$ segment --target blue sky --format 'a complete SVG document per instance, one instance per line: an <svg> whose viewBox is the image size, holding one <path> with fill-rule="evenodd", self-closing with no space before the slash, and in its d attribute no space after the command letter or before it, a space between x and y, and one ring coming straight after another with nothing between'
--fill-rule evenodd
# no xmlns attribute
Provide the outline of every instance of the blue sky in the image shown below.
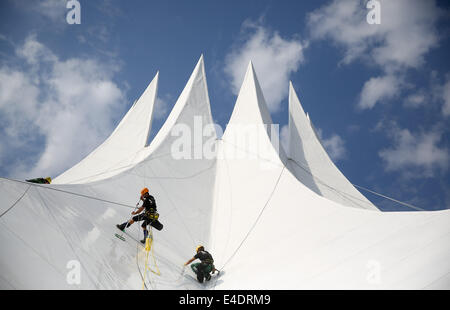
<svg viewBox="0 0 450 310"><path fill-rule="evenodd" d="M3 0L0 5L0 176L20 178L57 175L79 161L107 137L133 102L143 91L159 69L160 73L158 100L152 135L159 129L184 86L200 55L204 54L213 118L224 128L230 116L247 63L252 59L275 124L280 124L282 134L288 119L288 81L292 80L303 106L320 132L324 144L336 164L351 182L428 210L450 208L450 61L448 55L450 48L450 4L445 1L380 0L381 20L380 25L369 25L366 20L367 10L364 0L318 1L157 1L81 0L81 25L69 25L66 21L66 0ZM362 192L383 210L409 210L404 207Z"/></svg>

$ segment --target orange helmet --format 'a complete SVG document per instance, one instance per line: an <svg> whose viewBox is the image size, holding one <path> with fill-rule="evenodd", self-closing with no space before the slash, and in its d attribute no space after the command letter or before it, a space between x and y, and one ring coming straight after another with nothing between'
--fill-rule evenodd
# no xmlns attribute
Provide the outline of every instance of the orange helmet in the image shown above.
<svg viewBox="0 0 450 310"><path fill-rule="evenodd" d="M141 196L145 195L144 194L149 192L149 189L145 187L145 189L144 187L141 191Z"/></svg>

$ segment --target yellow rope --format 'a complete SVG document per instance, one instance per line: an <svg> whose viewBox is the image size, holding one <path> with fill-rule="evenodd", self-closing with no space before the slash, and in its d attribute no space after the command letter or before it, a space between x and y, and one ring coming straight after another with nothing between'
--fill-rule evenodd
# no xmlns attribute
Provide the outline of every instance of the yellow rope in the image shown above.
<svg viewBox="0 0 450 310"><path fill-rule="evenodd" d="M152 272L157 275L161 275L160 271L156 263L156 259L154 255L154 250L152 246L153 244L153 236L152 229L150 226L150 230L149 234L146 239L145 246L146 256L144 273L142 290L145 286L145 278L147 271L148 270ZM150 252L153 259L153 263L155 267L156 271L151 268L148 264L148 260Z"/></svg>

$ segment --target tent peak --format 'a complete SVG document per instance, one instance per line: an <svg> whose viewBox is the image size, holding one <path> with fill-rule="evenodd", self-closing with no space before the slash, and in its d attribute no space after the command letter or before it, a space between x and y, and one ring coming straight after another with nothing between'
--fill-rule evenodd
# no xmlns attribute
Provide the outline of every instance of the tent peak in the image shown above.
<svg viewBox="0 0 450 310"><path fill-rule="evenodd" d="M263 124L270 125L272 122L263 94L256 75L252 62L250 61L247 68L231 117L229 123L252 124Z"/></svg>
<svg viewBox="0 0 450 310"><path fill-rule="evenodd" d="M204 57L203 53L202 53L199 58L198 63L197 61L197 65L200 64L204 65Z"/></svg>

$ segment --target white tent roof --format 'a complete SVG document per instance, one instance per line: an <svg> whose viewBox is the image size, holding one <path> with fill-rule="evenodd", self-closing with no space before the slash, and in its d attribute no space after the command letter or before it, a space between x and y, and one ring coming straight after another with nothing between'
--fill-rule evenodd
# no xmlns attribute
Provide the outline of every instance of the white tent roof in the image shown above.
<svg viewBox="0 0 450 310"><path fill-rule="evenodd" d="M82 179L90 181L77 184L38 185L0 178L0 243L2 247L0 258L0 288L128 289L145 287L149 289L216 289L387 288L450 288L450 214L449 210L432 212L380 212L357 191L332 163L313 131L311 124L305 115L291 85L290 90L290 160L278 145L277 138L269 128L272 122L251 63L248 69L229 123L222 139L217 140L214 130L204 131L202 135L193 135L187 150L191 158L175 158L174 151L180 150L179 135L186 128L195 131L213 125L203 61L201 57L185 88L163 126L149 146L136 150L137 156L118 158L115 153L110 153L111 161L118 163L95 171L95 179L89 169L73 169L72 180ZM140 191L145 185L156 199L164 230L154 232L154 247L156 262L161 274L157 275L145 269L146 252L135 239L142 238L141 226L133 224L124 242L115 237L115 224L123 222L129 217ZM215 266L223 271L219 277L206 284L197 284L189 270L182 276L182 264L193 255L197 244L203 244L215 259ZM81 281L78 286L67 283L68 261L79 261L81 268ZM111 137L127 137L129 117L125 117ZM200 151L212 147L217 151L216 156L206 157ZM306 165L311 170L297 169L293 161ZM96 164L88 158L80 162L87 166Z"/></svg>

